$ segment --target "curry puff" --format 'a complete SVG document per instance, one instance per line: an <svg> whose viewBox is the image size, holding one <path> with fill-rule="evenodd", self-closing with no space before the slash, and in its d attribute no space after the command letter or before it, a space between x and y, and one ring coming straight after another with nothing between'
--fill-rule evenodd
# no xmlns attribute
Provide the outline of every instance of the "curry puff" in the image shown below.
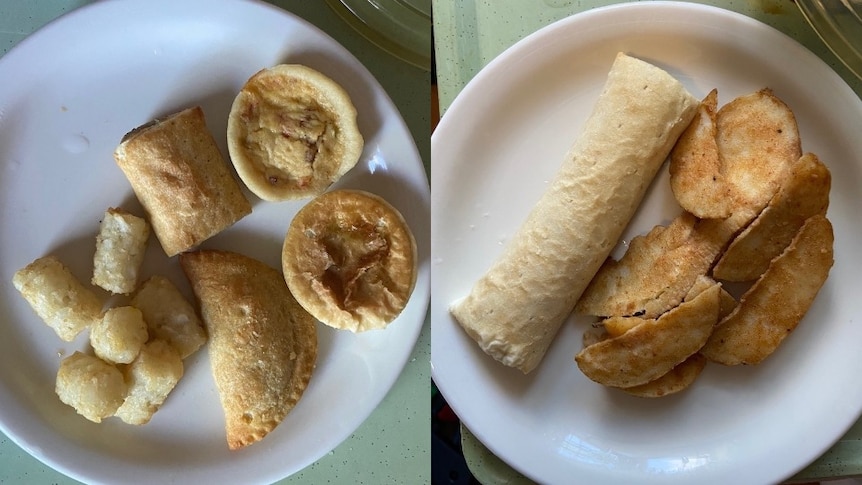
<svg viewBox="0 0 862 485"><path fill-rule="evenodd" d="M262 439L276 427L295 406L305 391L315 366L317 351L316 321L293 298L280 272L259 261L236 253L212 250L202 250L181 255L180 262L200 305L200 312L210 336L209 351L213 373L225 416L227 441L231 450L239 449Z"/></svg>

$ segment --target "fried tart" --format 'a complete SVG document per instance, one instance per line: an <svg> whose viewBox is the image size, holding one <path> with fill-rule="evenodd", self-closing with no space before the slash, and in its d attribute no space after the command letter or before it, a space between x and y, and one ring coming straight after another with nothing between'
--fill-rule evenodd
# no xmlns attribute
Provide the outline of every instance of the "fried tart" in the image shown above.
<svg viewBox="0 0 862 485"><path fill-rule="evenodd" d="M235 98L229 117L227 134L230 157L241 179L251 191L264 200L273 201L307 198L319 195L355 165L362 153L364 142L357 125L357 112L347 92L337 83L322 73L303 65L283 64L259 71L249 79Z"/></svg>
<svg viewBox="0 0 862 485"><path fill-rule="evenodd" d="M306 310L323 323L332 327L356 332L384 328L396 318L406 306L415 285L417 268L416 245L413 235L401 214L383 198L361 190L336 190L321 195L302 208L292 221L285 237L282 255L283 273L288 286L297 300Z"/></svg>

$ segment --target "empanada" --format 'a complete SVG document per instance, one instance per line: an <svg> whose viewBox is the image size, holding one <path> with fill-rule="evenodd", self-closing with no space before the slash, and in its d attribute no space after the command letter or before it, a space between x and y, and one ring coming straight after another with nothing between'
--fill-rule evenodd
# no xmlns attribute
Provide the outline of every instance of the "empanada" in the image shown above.
<svg viewBox="0 0 862 485"><path fill-rule="evenodd" d="M180 261L200 305L200 311L210 336L209 351L212 369L225 415L227 441L230 449L235 450L261 440L278 425L298 402L309 383L317 355L317 338L314 318L298 305L289 291L280 272L254 259L232 252L208 250L181 254Z"/></svg>

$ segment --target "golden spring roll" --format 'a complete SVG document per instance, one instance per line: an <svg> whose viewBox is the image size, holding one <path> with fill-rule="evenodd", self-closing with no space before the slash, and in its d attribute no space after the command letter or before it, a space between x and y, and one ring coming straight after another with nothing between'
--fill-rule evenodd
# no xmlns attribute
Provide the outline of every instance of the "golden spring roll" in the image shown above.
<svg viewBox="0 0 862 485"><path fill-rule="evenodd" d="M141 126L126 135L114 153L115 160L126 176L147 214L153 230L166 254L170 257L191 249L230 226L253 211L231 172L206 124L204 113L200 107L193 107Z"/></svg>
<svg viewBox="0 0 862 485"><path fill-rule="evenodd" d="M693 118L699 103L677 80L660 68L621 53L616 57L602 92L580 136L569 150L553 183L540 199L500 257L474 286L468 296L452 306L451 313L465 330L485 352L503 364L528 373L537 366L580 296L616 243L642 200L646 190L678 138Z"/></svg>

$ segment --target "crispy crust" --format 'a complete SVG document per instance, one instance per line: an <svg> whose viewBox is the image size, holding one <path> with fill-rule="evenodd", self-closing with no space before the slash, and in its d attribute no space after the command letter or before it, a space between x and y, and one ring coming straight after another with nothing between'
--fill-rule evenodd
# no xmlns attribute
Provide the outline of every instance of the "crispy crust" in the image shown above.
<svg viewBox="0 0 862 485"><path fill-rule="evenodd" d="M240 177L249 189L262 199L272 201L306 198L320 194L355 165L362 153L364 142L356 123L357 113L347 92L334 81L321 73L305 66L284 64L261 70L250 78L236 97L229 116L227 137L231 159Z"/></svg>
<svg viewBox="0 0 862 485"><path fill-rule="evenodd" d="M336 190L318 197L304 207L293 219L284 241L282 256L283 274L290 290L303 307L322 322L332 327L356 332L385 327L398 316L406 305L415 285L417 269L416 244L411 231L400 213L381 197L360 190Z"/></svg>
<svg viewBox="0 0 862 485"><path fill-rule="evenodd" d="M239 254L223 251L203 250L180 255L180 261L200 304L200 312L210 334L209 350L212 369L225 415L227 443L231 450L239 449L262 439L279 424L301 398L312 375L317 355L317 337L314 319L296 303L278 271L254 259Z"/></svg>
<svg viewBox="0 0 862 485"><path fill-rule="evenodd" d="M203 112L200 107L194 107L137 128L127 135L115 151L114 158L127 177L137 197L147 213L151 225L166 254L172 256L192 248L230 226L253 211L229 169L206 125Z"/></svg>

